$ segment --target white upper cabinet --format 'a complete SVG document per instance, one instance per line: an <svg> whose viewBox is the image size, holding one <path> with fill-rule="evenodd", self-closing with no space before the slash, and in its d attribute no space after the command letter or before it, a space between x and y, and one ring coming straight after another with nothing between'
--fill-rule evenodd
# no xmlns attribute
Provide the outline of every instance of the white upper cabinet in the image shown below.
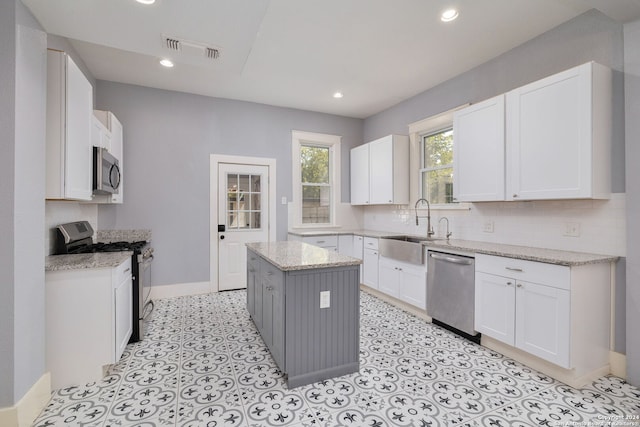
<svg viewBox="0 0 640 427"><path fill-rule="evenodd" d="M100 145L106 149L119 161L120 177L120 184L118 188L118 193L106 196L94 196L94 200L99 203L123 203L124 175L124 163L123 130L123 126L114 114L110 111L94 110L93 112L94 120L97 121L108 137L108 145ZM93 129L97 129L96 124ZM97 138L94 135L94 140Z"/></svg>
<svg viewBox="0 0 640 427"><path fill-rule="evenodd" d="M365 144L351 149L350 160L350 174L351 178L350 183L351 205L364 205L370 203L369 192L369 144Z"/></svg>
<svg viewBox="0 0 640 427"><path fill-rule="evenodd" d="M610 69L592 62L568 70L519 88L507 93L506 109L507 155L507 200L573 199L580 198L609 198L611 189L610 157L611 153L612 79Z"/></svg>
<svg viewBox="0 0 640 427"><path fill-rule="evenodd" d="M454 200L461 202L488 201L505 200L505 96L500 95L460 110L454 113L454 169L455 173Z"/></svg>
<svg viewBox="0 0 640 427"><path fill-rule="evenodd" d="M47 65L47 121L46 132L47 136L46 149L46 199L92 200L92 121L93 93L92 86L81 71L67 54L60 51L48 50Z"/></svg>
<svg viewBox="0 0 640 427"><path fill-rule="evenodd" d="M409 143L408 136L390 135L357 147L351 150L351 204L355 205L378 204L409 204Z"/></svg>

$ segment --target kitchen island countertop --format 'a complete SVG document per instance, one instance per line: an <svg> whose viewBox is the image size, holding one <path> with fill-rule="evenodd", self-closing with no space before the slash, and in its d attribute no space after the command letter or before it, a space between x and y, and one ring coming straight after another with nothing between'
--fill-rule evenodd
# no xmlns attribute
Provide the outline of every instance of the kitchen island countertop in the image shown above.
<svg viewBox="0 0 640 427"><path fill-rule="evenodd" d="M246 243L248 247L283 271L290 271L323 268L338 267L353 265L358 265L363 262L359 259L344 255L309 244L295 241L279 241L273 242Z"/></svg>

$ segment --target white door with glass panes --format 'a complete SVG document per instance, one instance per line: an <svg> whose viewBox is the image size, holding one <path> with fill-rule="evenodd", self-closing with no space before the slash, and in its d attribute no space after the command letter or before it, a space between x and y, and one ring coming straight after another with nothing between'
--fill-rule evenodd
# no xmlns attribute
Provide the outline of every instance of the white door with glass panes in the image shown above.
<svg viewBox="0 0 640 427"><path fill-rule="evenodd" d="M246 288L246 249L245 244L251 242L265 242L269 240L268 195L268 166L246 165L221 163L218 170L218 287L220 291L234 289Z"/></svg>

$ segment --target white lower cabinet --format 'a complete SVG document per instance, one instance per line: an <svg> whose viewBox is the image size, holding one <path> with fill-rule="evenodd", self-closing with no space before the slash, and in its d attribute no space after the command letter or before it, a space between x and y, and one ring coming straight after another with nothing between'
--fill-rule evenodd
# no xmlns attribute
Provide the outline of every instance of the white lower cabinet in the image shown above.
<svg viewBox="0 0 640 427"><path fill-rule="evenodd" d="M377 238L363 237L363 266L362 283L377 290L379 286L379 263L378 240Z"/></svg>
<svg viewBox="0 0 640 427"><path fill-rule="evenodd" d="M114 268L99 268L53 271L47 271L45 275L46 299L46 365L51 374L51 381L53 389L100 380L103 376L103 366L116 363L120 358L129 340L132 330L132 292L131 257Z"/></svg>
<svg viewBox="0 0 640 427"><path fill-rule="evenodd" d="M364 252L364 237L360 235L353 235L352 256L361 260L363 260L364 255L363 250ZM360 264L360 282L363 283L363 264Z"/></svg>
<svg viewBox="0 0 640 427"><path fill-rule="evenodd" d="M609 355L611 265L607 263L566 266L477 254L475 264L475 329L484 335L552 363L565 369L570 369L561 380L573 384L592 372L607 373Z"/></svg>
<svg viewBox="0 0 640 427"><path fill-rule="evenodd" d="M379 259L379 290L388 295L399 299L426 311L426 271L424 266L418 266L398 261L381 256Z"/></svg>

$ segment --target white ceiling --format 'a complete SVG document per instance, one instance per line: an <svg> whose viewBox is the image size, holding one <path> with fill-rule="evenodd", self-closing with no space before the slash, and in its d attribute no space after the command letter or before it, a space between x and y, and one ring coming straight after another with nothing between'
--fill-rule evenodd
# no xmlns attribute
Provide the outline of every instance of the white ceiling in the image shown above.
<svg viewBox="0 0 640 427"><path fill-rule="evenodd" d="M155 5L145 6L131 0L22 0L48 32L68 38L95 78L217 97L241 100L361 118L370 116L476 66L592 8L596 8L619 22L629 22L640 18L640 0L250 0L156 0ZM221 48L220 58L216 60L168 50L163 45L162 34ZM460 18L450 23L441 23L439 14L451 5L460 10ZM171 69L161 67L157 60L169 56L177 65ZM344 99L334 99L331 95L338 90L344 92Z"/></svg>

